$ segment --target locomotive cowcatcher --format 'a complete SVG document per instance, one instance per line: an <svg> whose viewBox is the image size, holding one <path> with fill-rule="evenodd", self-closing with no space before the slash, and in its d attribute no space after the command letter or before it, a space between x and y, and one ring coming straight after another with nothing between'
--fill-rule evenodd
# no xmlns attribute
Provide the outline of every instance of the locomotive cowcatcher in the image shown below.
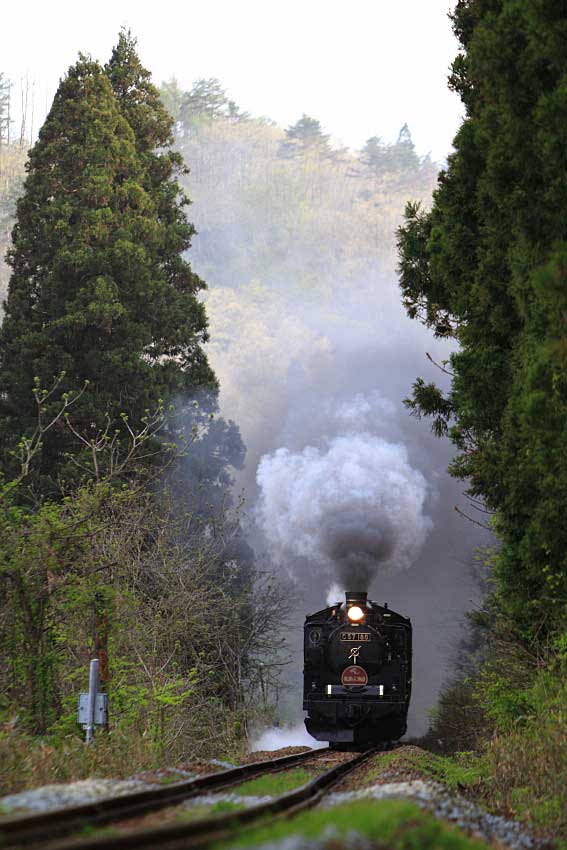
<svg viewBox="0 0 567 850"><path fill-rule="evenodd" d="M411 650L412 630L410 620L390 609L368 600L366 592L346 592L346 600L307 616L304 629L304 695L303 708L307 711L306 728L315 739L330 742L330 746L338 748L345 745L363 748L400 738L406 732L411 686Z"/></svg>

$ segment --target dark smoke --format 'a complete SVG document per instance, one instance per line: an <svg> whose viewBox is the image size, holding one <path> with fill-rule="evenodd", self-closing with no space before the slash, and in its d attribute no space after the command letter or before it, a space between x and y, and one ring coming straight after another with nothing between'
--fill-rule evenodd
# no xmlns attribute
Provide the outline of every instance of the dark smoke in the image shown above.
<svg viewBox="0 0 567 850"><path fill-rule="evenodd" d="M337 567L339 577L345 589L358 590L368 590L371 580L376 574L381 564L390 560L395 550L396 540L394 526L384 517L377 516L374 510L362 508L352 514L347 512L328 516L323 522L321 535L323 552Z"/></svg>
<svg viewBox="0 0 567 850"><path fill-rule="evenodd" d="M257 479L260 489L257 511L258 520L276 558L283 563L297 556L327 568L329 581L335 576L341 579L344 589L367 589L378 571L398 570L411 566L424 542L431 524L423 509L428 488L424 476L409 464L405 447L368 432L350 433L361 417L348 416L348 406L343 406L341 416L335 416L335 427L341 427L348 432L326 439L321 448L306 446L301 453L280 449L262 459L258 468ZM352 411L360 411L362 399L353 400Z"/></svg>

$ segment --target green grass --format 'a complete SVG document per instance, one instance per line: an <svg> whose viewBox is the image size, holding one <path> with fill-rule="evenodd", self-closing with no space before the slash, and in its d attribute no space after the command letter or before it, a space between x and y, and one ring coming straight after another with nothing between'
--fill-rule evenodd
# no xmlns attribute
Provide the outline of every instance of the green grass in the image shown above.
<svg viewBox="0 0 567 850"><path fill-rule="evenodd" d="M225 800L209 805L199 805L189 806L180 811L176 818L180 821L189 821L198 820L211 817L217 815L223 815L235 811L242 810L243 804Z"/></svg>
<svg viewBox="0 0 567 850"><path fill-rule="evenodd" d="M342 836L355 832L375 842L380 847L386 847L390 850L480 850L488 845L467 837L457 829L437 820L409 801L394 800L390 801L360 801L339 806L330 810L313 810L299 815L291 820L282 820L239 834L218 847L227 846L235 847L240 846L251 847L264 843L274 846L276 842L294 834L300 835L307 839L313 839L332 829L332 834L329 838L329 845L336 847Z"/></svg>
<svg viewBox="0 0 567 850"><path fill-rule="evenodd" d="M299 787L312 779L313 775L301 767L296 769L284 771L280 773L268 774L248 781L236 786L233 790L234 793L245 796L272 796L279 795Z"/></svg>
<svg viewBox="0 0 567 850"><path fill-rule="evenodd" d="M490 772L486 759L480 755L470 752L457 753L452 757L436 756L432 755L432 769L437 779L442 782L451 790L456 790L478 788L490 779Z"/></svg>
<svg viewBox="0 0 567 850"><path fill-rule="evenodd" d="M220 801L216 803L208 805L195 805L180 809L174 818L180 822L185 822L198 820L225 814L229 812L240 810L243 806L231 801ZM104 826L97 826L90 824L86 824L79 832L73 834L75 838L105 838L118 837L122 832L112 825ZM0 842L0 847L3 846Z"/></svg>
<svg viewBox="0 0 567 850"><path fill-rule="evenodd" d="M412 771L417 770L431 776L427 758L422 757L430 754L424 753L419 753L394 750L389 752L382 753L376 756L372 759L371 764L364 777L365 783L369 785L374 783L385 771L394 770Z"/></svg>
<svg viewBox="0 0 567 850"><path fill-rule="evenodd" d="M400 762L400 758L396 751L381 753L372 759L371 766L365 775L365 781L369 783L373 782L383 771L399 764Z"/></svg>
<svg viewBox="0 0 567 850"><path fill-rule="evenodd" d="M161 768L166 764L179 764L187 758L187 752L192 751L195 758L208 758L213 756L235 762L238 755L237 746L244 745L240 738L233 741L228 733L224 737L226 749L220 749L221 743L217 745L219 749L207 749L197 740L190 744L185 741L182 752L172 749L165 750L138 730L117 725L107 734L97 736L96 746L86 748L80 735L76 734L38 738L19 731L9 732L2 730L0 721L0 797L48 784L70 782L92 777L105 777L118 778ZM180 780L188 778L180 775Z"/></svg>
<svg viewBox="0 0 567 850"><path fill-rule="evenodd" d="M377 780L384 771L396 769L405 772L415 772L424 776L442 783L452 790L459 790L477 785L487 778L487 767L482 758L472 753L459 753L452 757L445 757L423 750L401 750L381 754L374 759L365 777L366 784L371 784Z"/></svg>
<svg viewBox="0 0 567 850"><path fill-rule="evenodd" d="M159 779L159 785L168 785L178 783L184 781L188 781L188 777L186 775L178 774L171 774L166 776Z"/></svg>

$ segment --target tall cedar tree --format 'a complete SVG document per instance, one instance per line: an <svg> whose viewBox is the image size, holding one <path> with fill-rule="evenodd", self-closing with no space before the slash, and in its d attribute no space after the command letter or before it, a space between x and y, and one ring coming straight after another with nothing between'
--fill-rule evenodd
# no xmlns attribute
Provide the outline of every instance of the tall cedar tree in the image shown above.
<svg viewBox="0 0 567 850"><path fill-rule="evenodd" d="M203 285L180 255L189 245L193 229L186 223L182 208L185 201L172 174L180 165L177 157L166 150L172 121L148 96L146 102L127 103L128 83L117 98L110 80L99 64L83 56L61 83L27 165L28 174L20 201L8 261L12 270L0 339L0 458L4 474L13 471L12 450L19 436L33 429L36 417L33 389L36 376L44 388L52 385L55 376L65 372L60 392L78 392L87 380L91 384L72 410L73 426L88 436L104 426L107 413L118 429L124 413L135 427L159 400L214 380L200 345L207 339L205 312L194 296ZM77 448L66 429L54 429L46 437L39 470L40 489L51 491L54 478L69 476L72 468L64 454ZM153 150L158 144L166 148L160 155ZM115 76L120 77L119 61L115 60ZM53 399L44 415L59 404Z"/></svg>
<svg viewBox="0 0 567 850"><path fill-rule="evenodd" d="M164 392L192 390L197 386L216 390L217 382L200 345L207 340L207 319L204 306L195 296L207 286L192 270L183 253L189 249L196 228L186 220L185 208L191 203L177 179L188 172L181 154L172 150L174 120L163 104L159 89L152 84L150 72L142 66L136 51L136 41L129 32L122 31L105 71L111 82L120 110L134 132L137 153L142 165L142 184L156 211L161 239L145 247L152 264L153 275L166 284L161 295L165 301L154 342L155 357L175 358L174 383L164 388Z"/></svg>
<svg viewBox="0 0 567 850"><path fill-rule="evenodd" d="M545 3L540 0L460 0L453 15L454 29L463 49L454 62L450 83L465 105L467 115L456 137L446 171L441 174L430 214L408 204L405 226L399 230L401 286L408 315L420 318L440 336L454 336L460 348L451 358L452 386L446 396L434 385L417 380L410 405L417 414L431 415L438 434L448 433L460 452L451 467L455 476L470 479L470 492L495 513L494 523L502 545L495 564L500 603L529 638L564 616L567 593L567 164L567 16L565 3Z"/></svg>

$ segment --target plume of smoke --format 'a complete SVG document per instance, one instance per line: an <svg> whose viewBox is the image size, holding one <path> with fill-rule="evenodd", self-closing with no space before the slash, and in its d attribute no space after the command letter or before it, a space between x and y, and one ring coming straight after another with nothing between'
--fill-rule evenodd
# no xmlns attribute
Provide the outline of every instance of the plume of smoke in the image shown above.
<svg viewBox="0 0 567 850"><path fill-rule="evenodd" d="M260 494L257 507L258 519L278 561L298 556L336 570L339 579L346 588L366 590L378 570L402 569L411 565L424 542L431 524L423 511L428 488L424 476L409 464L405 447L368 433L350 433L329 439L323 448L308 446L298 453L282 448L262 458L257 473Z"/></svg>
<svg viewBox="0 0 567 850"><path fill-rule="evenodd" d="M221 385L220 402L223 417L237 422L247 448L246 463L234 472L236 492L243 491L250 514L261 495L258 522L246 524L247 541L268 566L275 549L299 592L296 620L288 633L296 652L288 688L280 690L280 717L295 720L301 715L302 615L321 608L325 597L321 571L329 570L337 539L315 546L318 562L306 562L292 553L303 550L314 558L304 538L320 532L309 505L299 504L299 494L293 493L293 502L278 498L275 474L293 491L288 462L307 474L306 446L314 453L314 466L322 465L338 437L374 443L367 435L407 447L407 466L421 470L429 484L426 510L434 522L419 558L409 570L383 572L368 590L411 619L416 631L411 733L424 733L451 650L476 590L470 575L471 552L481 541L478 527L463 522L452 507L461 501L462 486L444 473L453 451L448 441L437 441L425 424L410 416L400 403L418 375L445 388L446 377L432 365L449 357L453 346L406 316L395 275L395 230L409 196L426 204L437 178L433 167L431 181L409 172L378 186L374 175L361 173L359 160L326 160L316 165L311 158L283 160L277 155L283 130L246 121L224 125L215 121L184 137L182 146L191 170L186 187L194 203L190 214L199 232L191 251L193 269L210 283L205 299L212 336L206 348ZM363 528L375 514L401 534L387 563L402 566L414 557L427 530L422 508L416 508L418 534L392 516L393 502L381 514L372 499L359 501ZM333 517L345 518L343 507L328 503L326 530ZM348 586L338 577L329 602L336 602ZM256 474L262 457L266 461L258 480ZM325 494L333 480L323 480ZM277 457L284 446L290 456Z"/></svg>

